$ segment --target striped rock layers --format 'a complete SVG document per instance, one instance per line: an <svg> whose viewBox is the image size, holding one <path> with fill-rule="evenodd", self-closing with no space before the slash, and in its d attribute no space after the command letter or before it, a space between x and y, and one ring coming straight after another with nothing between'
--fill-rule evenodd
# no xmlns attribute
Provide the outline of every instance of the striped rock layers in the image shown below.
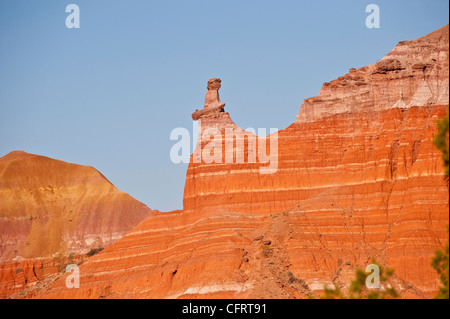
<svg viewBox="0 0 450 319"><path fill-rule="evenodd" d="M21 290L32 282L42 281L47 275L57 273L57 263L53 259L67 258L70 254L78 257L93 248L105 247L119 239L150 214L150 209L127 194L119 191L100 173L91 167L72 164L44 157L16 151L0 158L0 295L6 296Z"/></svg>
<svg viewBox="0 0 450 319"><path fill-rule="evenodd" d="M325 285L338 285L347 288L357 266L363 268L374 258L381 264L396 269L391 283L405 297L425 298L434 296L440 280L429 264L435 249L442 248L448 237L445 226L448 222L448 187L444 178L440 152L433 145L437 119L448 113L448 26L419 39L400 43L392 52L376 64L350 72L343 77L324 85L319 96L305 101L294 124L266 138L257 138L251 133L245 134L222 109L196 113L195 119L200 121L200 137L186 175L183 211L152 214L123 238L80 266L80 289L67 289L63 277L39 293L32 293L28 297L47 298L179 298L191 297L226 298L305 298L310 295L318 296ZM262 160L275 146L277 157L267 161ZM244 161L229 160L237 148ZM277 145L269 143L276 136ZM263 171L271 165L275 170Z"/></svg>

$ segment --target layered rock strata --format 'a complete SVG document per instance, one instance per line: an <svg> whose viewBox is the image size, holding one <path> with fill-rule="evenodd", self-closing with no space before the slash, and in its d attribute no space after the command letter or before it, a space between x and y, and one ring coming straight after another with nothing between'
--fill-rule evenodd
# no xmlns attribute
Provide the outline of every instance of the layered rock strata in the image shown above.
<svg viewBox="0 0 450 319"><path fill-rule="evenodd" d="M437 119L448 113L448 25L422 38L401 43L377 64L351 71L343 77L324 85L319 95L304 102L295 123L271 136L277 135L276 171L262 173L260 169L270 164L260 160L260 148L271 149L270 138L257 137L251 132L244 132L234 124L228 114L216 110L208 114L198 114L192 118L200 121L200 137L186 175L183 211L153 214L120 240L80 266L81 277L79 289L67 289L62 278L43 291L28 296L40 298L234 298L303 298L319 295L325 285L339 285L345 290L353 276L356 267L365 268L374 257L380 264L396 269L392 284L405 298L430 298L437 290L440 280L430 264L435 249L442 248L448 237L445 226L448 222L448 190L440 153L433 145ZM243 161L236 159L236 150L242 151ZM211 156L211 150L220 151L220 156ZM227 129L239 137L226 136Z"/></svg>
<svg viewBox="0 0 450 319"><path fill-rule="evenodd" d="M0 293L5 296L22 289L32 281L41 281L46 273L55 273L51 270L43 269L43 265L50 265L53 270L54 258L83 255L92 248L105 247L121 238L142 220L150 215L150 209L127 194L119 191L99 172L91 167L72 164L15 150L0 159ZM41 269L38 274L28 277L37 269Z"/></svg>

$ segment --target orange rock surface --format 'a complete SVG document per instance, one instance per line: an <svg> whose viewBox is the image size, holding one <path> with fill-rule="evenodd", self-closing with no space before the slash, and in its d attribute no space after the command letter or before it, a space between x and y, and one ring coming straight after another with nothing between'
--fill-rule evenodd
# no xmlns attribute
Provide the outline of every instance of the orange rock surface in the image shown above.
<svg viewBox="0 0 450 319"><path fill-rule="evenodd" d="M199 155L211 142L199 140L187 172L183 211L152 214L121 239L80 266L80 289L67 289L64 277L28 297L47 298L305 298L310 295L318 296L326 283L347 287L357 267L365 268L373 257L381 264L396 269L392 284L406 298L426 298L434 296L440 280L430 264L435 249L442 248L448 237L445 226L448 222L448 187L444 178L440 152L433 145L437 119L448 113L448 26L419 39L400 43L391 53L374 65L355 70L343 77L324 85L319 96L305 101L294 124L278 133L278 151L277 170L272 174L261 174L260 168L268 164L248 163L256 151L244 146L244 163L225 163L232 150L226 148L227 138L218 143L222 153L216 162L199 161ZM226 128L240 130L225 112L200 113L201 135L214 127L224 136ZM244 140L253 139L250 133ZM268 139L262 141L269 147ZM239 148L237 140L233 149Z"/></svg>
<svg viewBox="0 0 450 319"><path fill-rule="evenodd" d="M94 248L105 247L119 239L150 214L150 209L127 194L119 191L100 173L92 167L72 164L15 150L0 159L0 295L7 296L22 289L32 281L44 280L46 274L54 273L53 258L70 255L79 256ZM45 269L44 265L52 265Z"/></svg>

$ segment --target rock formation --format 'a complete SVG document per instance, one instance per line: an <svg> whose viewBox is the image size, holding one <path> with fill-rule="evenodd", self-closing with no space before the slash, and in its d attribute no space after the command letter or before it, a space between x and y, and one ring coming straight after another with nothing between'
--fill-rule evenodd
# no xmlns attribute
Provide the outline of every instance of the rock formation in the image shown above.
<svg viewBox="0 0 450 319"><path fill-rule="evenodd" d="M23 289L25 284L41 280L48 275L55 273L57 266L53 261L54 258L67 258L70 253L74 256L83 255L92 248L106 247L122 237L143 219L150 215L150 209L127 194L119 191L99 172L91 167L72 164L15 150L0 159L0 295L5 296Z"/></svg>
<svg viewBox="0 0 450 319"><path fill-rule="evenodd" d="M219 93L218 91L221 86L221 80L217 78L211 78L208 82L207 88L208 90L205 96L205 104L203 110L196 110L192 115L192 119L195 121L201 118L214 117L225 115L229 114L224 112L224 108L225 104L220 101Z"/></svg>
<svg viewBox="0 0 450 319"><path fill-rule="evenodd" d="M374 257L380 264L396 269L392 284L406 298L427 298L433 296L439 284L438 276L429 264L435 249L442 248L448 237L445 226L448 222L448 190L441 161L441 155L432 142L436 129L436 120L448 113L448 25L422 38L399 43L396 48L379 62L357 70L324 85L318 97L305 100L294 124L278 132L278 149L277 170L272 174L260 174L261 161L252 161L254 149L244 145L244 161L227 162L226 158L239 147L241 141L235 140L231 149L226 150L227 138L218 140L222 152L218 161L209 163L199 156L207 145L201 138L209 128L217 129L223 137L227 128L244 133L243 141L253 140L255 136L238 128L227 114L221 114L218 93L207 94L206 111L212 104L211 113L194 113L193 118L200 121L199 140L187 172L183 211L152 214L124 237L80 266L80 289L66 289L63 277L39 293L30 293L27 297L48 298L282 298L302 298L319 295L325 284L347 287L356 267L364 268ZM209 90L218 91L217 84Z"/></svg>
<svg viewBox="0 0 450 319"><path fill-rule="evenodd" d="M348 74L330 82L324 84L318 96L305 100L298 115L296 123L309 122L332 115L367 112L374 113L381 110L396 108L404 109L414 106L443 105L447 104L449 100L449 67L448 52L449 48L448 31L448 25L424 37L410 41L402 41L388 54L377 63L357 69L351 69Z"/></svg>

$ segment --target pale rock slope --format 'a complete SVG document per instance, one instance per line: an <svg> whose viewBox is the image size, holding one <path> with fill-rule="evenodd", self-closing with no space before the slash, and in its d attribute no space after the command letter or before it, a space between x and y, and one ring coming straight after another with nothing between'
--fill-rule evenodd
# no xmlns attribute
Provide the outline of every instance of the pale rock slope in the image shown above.
<svg viewBox="0 0 450 319"><path fill-rule="evenodd" d="M13 151L0 159L0 292L4 297L21 290L33 282L41 281L50 275L54 274L61 265L57 265L54 260L66 259L70 254L78 259L92 248L104 248L121 238L153 211L129 195L118 190L99 172L92 167L73 164L41 156L29 154L21 151Z"/></svg>

